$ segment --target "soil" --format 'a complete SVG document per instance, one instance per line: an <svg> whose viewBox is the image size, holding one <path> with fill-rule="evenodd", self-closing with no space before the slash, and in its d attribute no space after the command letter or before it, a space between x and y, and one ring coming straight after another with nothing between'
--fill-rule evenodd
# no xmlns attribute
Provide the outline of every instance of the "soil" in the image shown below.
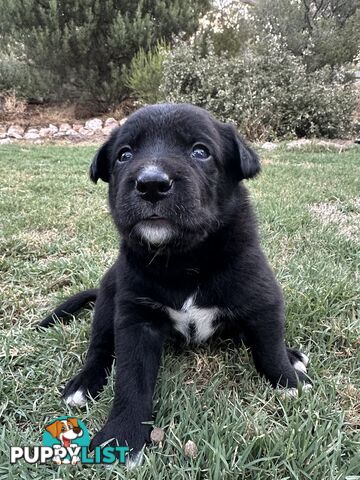
<svg viewBox="0 0 360 480"><path fill-rule="evenodd" d="M39 128L48 126L50 123L57 125L64 123L74 124L75 123L83 123L88 119L96 117L104 120L107 118L112 117L119 121L123 118L126 117L136 109L132 100L125 100L115 108L105 111L101 111L100 108L93 105L75 104L66 103L62 104L27 104L20 108L14 108L13 111L6 111L0 106L0 126L5 127L16 124L24 128Z"/></svg>

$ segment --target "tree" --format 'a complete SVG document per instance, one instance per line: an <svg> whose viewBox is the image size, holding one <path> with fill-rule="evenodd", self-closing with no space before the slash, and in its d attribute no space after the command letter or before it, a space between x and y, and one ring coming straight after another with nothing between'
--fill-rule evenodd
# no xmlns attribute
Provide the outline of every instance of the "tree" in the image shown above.
<svg viewBox="0 0 360 480"><path fill-rule="evenodd" d="M332 66L350 64L358 54L360 47L360 0L257 0L254 10L256 16L257 30L260 36L268 35L277 37L281 44L294 55L302 57L302 61L306 64L309 71L313 71L326 65Z"/></svg>
<svg viewBox="0 0 360 480"><path fill-rule="evenodd" d="M120 101L127 93L125 77L127 68L135 54L141 49L148 52L160 39L171 44L174 36L181 33L185 38L196 30L199 17L209 8L210 0L60 0L4 0L0 14L0 47L26 63L47 77L57 98L76 98L91 99L108 104Z"/></svg>

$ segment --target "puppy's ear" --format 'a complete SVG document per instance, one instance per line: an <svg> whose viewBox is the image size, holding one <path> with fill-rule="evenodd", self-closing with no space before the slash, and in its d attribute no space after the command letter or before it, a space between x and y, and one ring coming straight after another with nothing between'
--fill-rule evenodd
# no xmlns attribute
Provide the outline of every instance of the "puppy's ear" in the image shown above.
<svg viewBox="0 0 360 480"><path fill-rule="evenodd" d="M105 182L109 182L110 177L112 168L112 164L110 148L110 142L108 141L102 145L95 155L92 161L90 168L90 179L96 184L99 178Z"/></svg>
<svg viewBox="0 0 360 480"><path fill-rule="evenodd" d="M261 169L260 160L258 156L251 147L249 147L239 134L233 124L226 124L228 131L230 130L231 139L235 156L236 165L234 166L237 173L238 180L249 179L255 177L259 173Z"/></svg>

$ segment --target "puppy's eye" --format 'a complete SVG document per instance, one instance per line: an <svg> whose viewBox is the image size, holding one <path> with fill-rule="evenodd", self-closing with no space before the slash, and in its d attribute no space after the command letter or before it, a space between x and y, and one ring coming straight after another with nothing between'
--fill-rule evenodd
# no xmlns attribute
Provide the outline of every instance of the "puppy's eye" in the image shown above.
<svg viewBox="0 0 360 480"><path fill-rule="evenodd" d="M125 162L131 160L133 157L133 155L131 147L127 147L129 146L125 147L124 147L119 151L117 159L120 162Z"/></svg>
<svg viewBox="0 0 360 480"><path fill-rule="evenodd" d="M191 157L194 159L199 160L207 160L210 156L209 150L203 145L199 144L198 144L194 146L191 153Z"/></svg>

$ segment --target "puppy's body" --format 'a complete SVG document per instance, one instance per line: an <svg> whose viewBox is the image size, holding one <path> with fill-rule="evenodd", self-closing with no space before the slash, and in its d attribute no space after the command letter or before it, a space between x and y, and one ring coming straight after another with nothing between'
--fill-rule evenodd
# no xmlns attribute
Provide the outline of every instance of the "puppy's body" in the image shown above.
<svg viewBox="0 0 360 480"><path fill-rule="evenodd" d="M203 110L186 105L158 105L138 110L111 138L99 151L91 166L91 177L109 182L109 202L113 218L121 236L121 253L112 268L107 272L97 293L92 336L86 363L81 373L67 385L64 395L69 404L83 404L87 393L94 397L104 385L115 352L116 364L116 379L114 403L107 423L92 441L93 446L114 438L120 445L127 444L137 453L149 439L150 427L143 423L152 420L152 397L164 342L170 338L197 343L205 342L214 335L243 340L251 349L257 370L269 380L273 386L296 387L298 382L306 382L306 356L286 347L284 341L284 309L281 291L259 245L256 224L246 189L240 180L255 176L261 168L256 154L244 144L232 126L218 122ZM51 323L50 317L43 322L45 326Z"/></svg>

